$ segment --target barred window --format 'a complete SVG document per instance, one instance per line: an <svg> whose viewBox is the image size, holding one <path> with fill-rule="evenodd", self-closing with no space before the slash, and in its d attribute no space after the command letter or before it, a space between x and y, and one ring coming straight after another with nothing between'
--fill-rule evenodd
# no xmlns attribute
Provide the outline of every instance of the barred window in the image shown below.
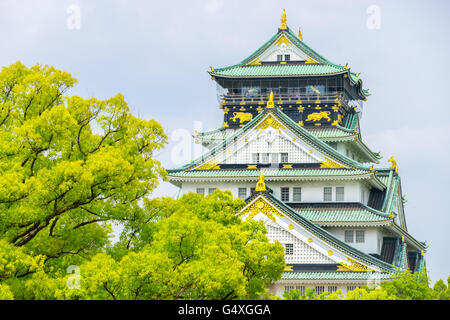
<svg viewBox="0 0 450 320"><path fill-rule="evenodd" d="M289 188L287 187L281 187L281 200L285 202L289 202Z"/></svg>
<svg viewBox="0 0 450 320"><path fill-rule="evenodd" d="M294 286L285 286L285 291L293 290L294 288Z"/></svg>
<svg viewBox="0 0 450 320"><path fill-rule="evenodd" d="M282 61L282 55L280 54L281 55L277 55L277 61Z"/></svg>
<svg viewBox="0 0 450 320"><path fill-rule="evenodd" d="M217 188L208 188L208 194L212 194L215 190Z"/></svg>
<svg viewBox="0 0 450 320"><path fill-rule="evenodd" d="M328 286L328 293L332 293L336 291L337 291L337 286Z"/></svg>
<svg viewBox="0 0 450 320"><path fill-rule="evenodd" d="M197 188L196 191L197 195L198 194L204 195L205 191L205 189L203 188Z"/></svg>
<svg viewBox="0 0 450 320"><path fill-rule="evenodd" d="M252 156L252 162L255 163L259 163L259 153L253 153Z"/></svg>
<svg viewBox="0 0 450 320"><path fill-rule="evenodd" d="M285 246L285 254L288 255L292 255L294 250L293 248L293 244L291 243L286 243Z"/></svg>
<svg viewBox="0 0 450 320"><path fill-rule="evenodd" d="M269 153L262 153L261 156L261 162L264 163L269 163Z"/></svg>
<svg viewBox="0 0 450 320"><path fill-rule="evenodd" d="M365 241L365 231L363 230L357 230L356 233L356 243L364 243Z"/></svg>
<svg viewBox="0 0 450 320"><path fill-rule="evenodd" d="M357 287L358 286L347 286L347 292L355 290Z"/></svg>
<svg viewBox="0 0 450 320"><path fill-rule="evenodd" d="M324 294L324 286L316 286L315 289L315 293L318 295L322 294L323 292Z"/></svg>
<svg viewBox="0 0 450 320"><path fill-rule="evenodd" d="M293 190L293 201L298 202L302 201L301 200L301 187L294 187Z"/></svg>
<svg viewBox="0 0 450 320"><path fill-rule="evenodd" d="M354 234L353 230L345 230L345 242L348 243L353 243L354 238Z"/></svg>
<svg viewBox="0 0 450 320"><path fill-rule="evenodd" d="M336 187L336 201L344 201L344 187Z"/></svg>
<svg viewBox="0 0 450 320"><path fill-rule="evenodd" d="M305 295L305 286L296 286L296 290L299 290L300 291L300 295L303 296Z"/></svg>
<svg viewBox="0 0 450 320"><path fill-rule="evenodd" d="M245 199L247 196L247 188L238 188L238 197L242 199Z"/></svg>
<svg viewBox="0 0 450 320"><path fill-rule="evenodd" d="M288 153L281 153L281 163L285 163L289 162L289 160Z"/></svg>
<svg viewBox="0 0 450 320"><path fill-rule="evenodd" d="M332 201L332 187L324 187L324 201Z"/></svg>
<svg viewBox="0 0 450 320"><path fill-rule="evenodd" d="M287 54L285 56L285 61L290 61L290 56L291 55Z"/></svg>

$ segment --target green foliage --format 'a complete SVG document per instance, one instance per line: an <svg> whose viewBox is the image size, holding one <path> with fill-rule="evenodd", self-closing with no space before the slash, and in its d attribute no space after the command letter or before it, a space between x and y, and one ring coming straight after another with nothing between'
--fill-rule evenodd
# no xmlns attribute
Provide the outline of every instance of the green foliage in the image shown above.
<svg viewBox="0 0 450 320"><path fill-rule="evenodd" d="M145 225L139 226L139 230L124 230L121 241L111 250L111 254L99 254L90 261L81 266L82 274L81 290L65 290L58 293L58 298L87 299L255 299L262 297L269 297L266 287L281 277L284 267L284 249L279 243L270 244L265 234L264 224L253 221L247 223L236 217L235 210L244 204L241 199L233 199L231 193L217 190L206 197L192 193L185 195L178 200L167 198L162 201L153 201L152 212L143 219L153 217L150 229ZM128 246L131 238L136 246ZM155 211L160 218L155 219Z"/></svg>
<svg viewBox="0 0 450 320"><path fill-rule="evenodd" d="M52 266L61 276L69 264L79 264L103 249L108 244L111 231L111 222L133 219L139 201L156 187L159 178L165 178L166 172L152 155L166 143L166 136L157 121L138 119L131 114L123 96L119 94L106 100L90 99L67 95L67 91L78 82L70 74L51 67L38 65L28 68L18 62L10 66L3 68L0 73L0 232L2 239L15 246L25 248L20 254L40 255L45 257L45 266L47 273Z"/></svg>

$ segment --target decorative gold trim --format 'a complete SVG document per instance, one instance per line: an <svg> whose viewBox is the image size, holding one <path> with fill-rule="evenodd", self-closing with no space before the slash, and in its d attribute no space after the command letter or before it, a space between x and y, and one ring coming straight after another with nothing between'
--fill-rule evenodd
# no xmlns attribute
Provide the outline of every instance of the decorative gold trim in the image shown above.
<svg viewBox="0 0 450 320"><path fill-rule="evenodd" d="M301 40L303 40L303 36L302 35L301 30L299 27L298 34L298 38Z"/></svg>
<svg viewBox="0 0 450 320"><path fill-rule="evenodd" d="M289 224L288 228L291 230L295 227L291 224Z"/></svg>
<svg viewBox="0 0 450 320"><path fill-rule="evenodd" d="M331 118L328 116L332 113L329 111L320 111L322 112L317 112L309 114L306 119L305 121L312 121L314 122L319 121L322 119L326 119L327 121L331 121Z"/></svg>
<svg viewBox="0 0 450 320"><path fill-rule="evenodd" d="M257 165L255 164L250 165L250 163L247 167L247 169L257 169Z"/></svg>
<svg viewBox="0 0 450 320"><path fill-rule="evenodd" d="M321 162L320 168L345 168L345 167L334 161L326 157L324 157L324 161Z"/></svg>
<svg viewBox="0 0 450 320"><path fill-rule="evenodd" d="M364 265L348 257L347 256L347 261L348 259L349 263L342 262L338 264L338 268L337 271L362 271L367 272L368 270L368 268Z"/></svg>
<svg viewBox="0 0 450 320"><path fill-rule="evenodd" d="M220 165L216 162L210 161L196 168L195 170L218 170L220 169Z"/></svg>
<svg viewBox="0 0 450 320"><path fill-rule="evenodd" d="M279 129L286 129L283 125L276 120L272 115L269 115L266 119L259 124L255 129L266 130L267 128L272 127L281 133L281 130Z"/></svg>
<svg viewBox="0 0 450 320"><path fill-rule="evenodd" d="M261 62L259 58L257 58L257 59L250 63L250 65L261 65Z"/></svg>
<svg viewBox="0 0 450 320"><path fill-rule="evenodd" d="M292 166L294 165L290 164L283 164L282 170L283 169L292 169Z"/></svg>
<svg viewBox="0 0 450 320"><path fill-rule="evenodd" d="M398 173L397 162L395 161L393 156L391 156L391 158L387 161L390 162L391 162L391 166L388 168L393 169Z"/></svg>
<svg viewBox="0 0 450 320"><path fill-rule="evenodd" d="M291 43L289 39L284 35L283 35L274 43L278 46L279 46L284 43L287 45L290 45Z"/></svg>
<svg viewBox="0 0 450 320"><path fill-rule="evenodd" d="M331 255L329 256L333 255L333 251L331 250L329 250L328 253L328 255Z"/></svg>
<svg viewBox="0 0 450 320"><path fill-rule="evenodd" d="M243 216L247 214L248 214L247 218L244 220L247 221L255 217L258 213L262 213L265 215L274 222L276 222L275 214L281 217L285 216L279 212L269 203L264 199L260 198L247 208L241 212L240 211L239 216Z"/></svg>
<svg viewBox="0 0 450 320"><path fill-rule="evenodd" d="M255 191L266 191L266 189L265 185L263 172L261 170L259 177L258 182L257 180Z"/></svg>
<svg viewBox="0 0 450 320"><path fill-rule="evenodd" d="M282 30L286 30L287 28L287 21L286 16L285 9L283 9L283 12L281 20L280 29Z"/></svg>
<svg viewBox="0 0 450 320"><path fill-rule="evenodd" d="M317 62L311 58L309 57L307 57L305 61L305 64L316 64Z"/></svg>
<svg viewBox="0 0 450 320"><path fill-rule="evenodd" d="M285 273L287 271L293 271L293 266L286 266L284 269Z"/></svg>
<svg viewBox="0 0 450 320"><path fill-rule="evenodd" d="M274 108L274 104L273 100L274 94L273 96L273 92L272 89L269 95L269 98L267 103L266 108Z"/></svg>

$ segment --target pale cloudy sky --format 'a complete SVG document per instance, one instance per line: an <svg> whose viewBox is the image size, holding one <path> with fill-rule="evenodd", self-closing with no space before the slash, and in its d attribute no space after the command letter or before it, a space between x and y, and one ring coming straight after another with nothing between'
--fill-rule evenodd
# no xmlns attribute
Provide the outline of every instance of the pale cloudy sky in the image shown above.
<svg viewBox="0 0 450 320"><path fill-rule="evenodd" d="M449 234L450 214L447 201L450 190L449 150L450 146L447 100L447 82L450 69L448 61L450 50L448 35L450 28L450 1L386 1L370 0L287 1L261 0L256 1L216 0L167 1L60 0L48 1L0 0L0 66L6 66L19 60L29 66L37 63L48 64L69 72L80 81L72 93L86 97L104 98L123 92L134 113L145 118L154 118L161 123L170 137L199 128L212 129L221 126L223 116L218 108L215 85L206 72L210 66L221 67L237 63L254 51L275 33L279 25L282 9L286 9L289 27L296 31L301 27L305 42L328 59L341 65L348 62L352 71L360 72L365 88L369 88L372 95L365 104L362 122L362 133L368 145L375 151L382 151L384 166L391 155L395 155L402 179L402 187L407 199L406 212L409 232L420 240L426 240L430 247L426 256L433 281L450 276ZM167 168L176 167L171 155L178 142L173 140L159 157ZM380 11L379 30L367 27L373 5ZM153 195L176 195L177 189L164 182ZM78 8L80 13L79 26L73 18Z"/></svg>

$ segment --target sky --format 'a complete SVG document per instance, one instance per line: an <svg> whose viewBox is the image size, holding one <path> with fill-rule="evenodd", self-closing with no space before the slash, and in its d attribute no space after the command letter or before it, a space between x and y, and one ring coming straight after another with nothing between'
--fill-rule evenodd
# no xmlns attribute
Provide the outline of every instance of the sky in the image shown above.
<svg viewBox="0 0 450 320"><path fill-rule="evenodd" d="M450 128L446 95L449 66L450 43L447 34L450 29L450 1L396 1L358 0L274 1L198 0L182 1L58 0L50 1L0 0L0 66L7 66L19 60L27 65L46 64L71 73L80 82L69 94L106 99L122 92L134 115L160 122L169 138L169 145L156 156L167 169L177 167L200 153L202 148L189 141L184 154L179 154L180 147L195 130L202 131L220 127L224 119L217 98L216 86L207 73L210 66L217 68L238 63L258 48L278 31L282 10L286 10L288 26L296 32L300 26L306 44L329 60L339 64L348 64L352 71L361 73L364 87L372 94L365 103L361 124L363 139L373 151L380 151L383 158L380 166L389 166L388 159L393 155L397 162L402 181L402 190L407 199L406 214L408 231L418 240L427 242L429 248L426 254L427 266L432 280L445 279L450 275L449 237L450 215L447 202L450 190ZM176 196L178 189L163 181L151 196Z"/></svg>

